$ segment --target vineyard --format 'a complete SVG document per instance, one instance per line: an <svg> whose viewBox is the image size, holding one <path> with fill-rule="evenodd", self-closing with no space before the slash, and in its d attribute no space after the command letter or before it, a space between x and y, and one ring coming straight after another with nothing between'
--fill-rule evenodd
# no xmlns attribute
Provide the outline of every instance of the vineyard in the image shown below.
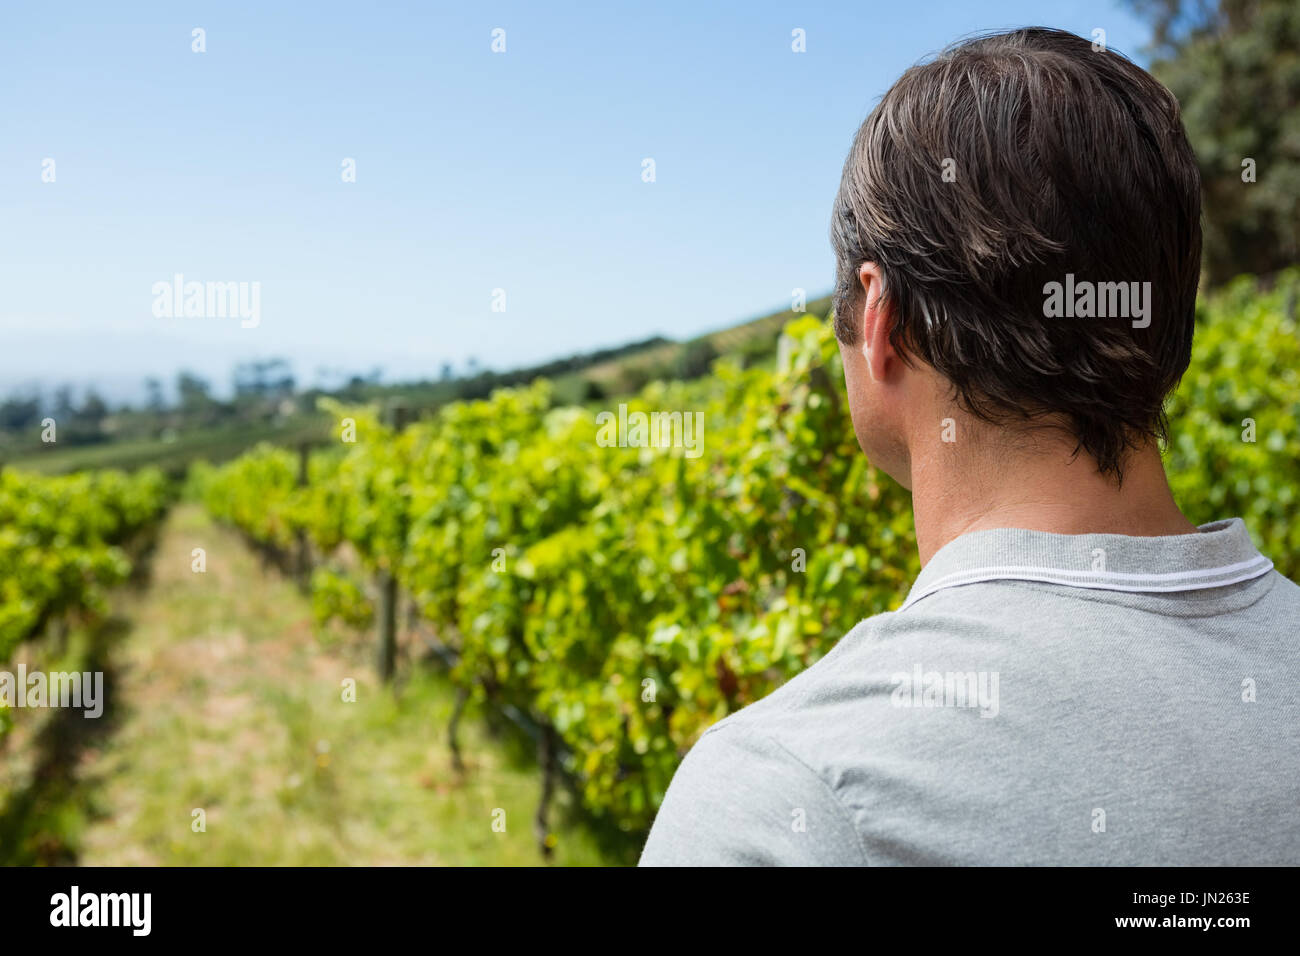
<svg viewBox="0 0 1300 956"><path fill-rule="evenodd" d="M312 454L302 482L298 455L268 445L218 470L199 470L194 477L208 508L266 548L292 556L303 534L326 567L313 576L318 607L360 624L373 615L363 590L328 568L328 558L344 544L380 596L389 578L410 598L456 660L454 678L465 689L526 714L556 742L591 811L634 833L647 827L683 750L708 724L764 694L817 659L861 615L888 609L904 593L916 561L906 495L861 459L843 406L836 349L822 321L808 316L787 328L789 341L774 372L720 363L706 384L648 386L628 408L704 413L703 456L691 459L680 449L600 447L594 410L551 407L547 383L495 393L489 400L448 406L436 418L398 430L363 410L337 410L341 430L355 423L356 442Z"/></svg>
<svg viewBox="0 0 1300 956"><path fill-rule="evenodd" d="M683 753L709 724L766 694L817 660L859 619L899 605L918 568L908 495L864 460L857 448L844 402L838 350L826 321L807 315L787 325L775 367L752 367L723 358L710 377L691 384L654 382L628 401L629 411L703 413L703 455L690 458L682 448L612 447L597 441L599 408L555 407L547 382L496 392L487 400L454 404L406 427L375 409L333 407L337 443L309 454L265 445L221 468L196 467L191 483L212 515L236 528L310 586L318 617L376 630L379 674L393 673L396 631L414 626L397 612L399 592L410 604L465 695L524 716L538 730L546 776L557 766L577 785L588 812L629 834L644 833ZM1266 291L1244 278L1202 304L1193 365L1169 406L1172 436L1166 457L1176 497L1193 521L1241 515L1282 574L1300 577L1300 530L1286 521L1300 490L1300 343L1296 322L1300 274L1292 270Z"/></svg>
<svg viewBox="0 0 1300 956"><path fill-rule="evenodd" d="M42 634L50 623L70 615L102 613L108 590L126 579L132 570L131 555L141 547L142 539L157 523L168 504L169 488L161 472L150 469L130 475L112 470L49 478L8 471L0 474L0 665L8 661L17 644ZM5 710L0 708L0 731L4 726Z"/></svg>
<svg viewBox="0 0 1300 956"><path fill-rule="evenodd" d="M547 380L448 405L409 423L399 411L321 402L335 424L328 444L290 448L265 444L222 466L193 466L184 493L234 530L308 595L319 641L344 632L371 643L379 678L405 685L414 674L446 670L452 686L441 726L413 725L401 733L448 736L456 770L464 771L458 726L464 712L504 714L533 736L542 777L535 837L549 850L546 811L558 782L567 782L588 818L633 844L651 822L679 760L704 729L810 666L861 618L898 607L918 569L908 495L859 454L845 404L839 354L827 321L808 315L786 324L775 361L757 365L733 354L716 361L711 375L691 382L654 382L620 404L619 429L642 413L703 423L691 442L670 429L648 441L601 439L609 408L562 405ZM1300 578L1300 530L1287 520L1300 494L1300 272L1291 271L1265 289L1245 278L1202 302L1193 364L1169 405L1168 469L1177 500L1195 522L1240 515L1282 574ZM50 478L7 468L0 477L0 666L34 656L60 660L60 633L105 618L116 587L150 563L149 546L177 491L159 471L95 471ZM185 517L188 538L172 540L169 572L178 601L206 602L191 626L160 612L151 632L162 656L168 641L202 641L220 598L189 569L190 549L207 535ZM14 714L0 701L0 749L9 746ZM267 624L265 641L287 640L276 627L299 627L283 609L283 625ZM151 732L140 731L137 745L146 754Z"/></svg>

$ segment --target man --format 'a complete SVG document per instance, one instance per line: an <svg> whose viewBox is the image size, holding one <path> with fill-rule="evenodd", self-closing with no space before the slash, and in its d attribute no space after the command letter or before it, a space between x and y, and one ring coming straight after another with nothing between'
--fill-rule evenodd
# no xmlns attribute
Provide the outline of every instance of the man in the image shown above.
<svg viewBox="0 0 1300 956"><path fill-rule="evenodd" d="M1133 63L1066 32L1027 28L968 41L905 73L861 126L847 161L833 213L832 237L838 263L835 317L855 432L866 455L912 492L922 572L899 609L862 621L815 665L770 696L711 727L690 752L674 778L644 850L641 864L1300 864L1300 588L1276 573L1236 518L1196 527L1179 511L1168 488L1157 446L1167 431L1161 404L1189 364L1201 251L1199 177L1173 95Z"/></svg>

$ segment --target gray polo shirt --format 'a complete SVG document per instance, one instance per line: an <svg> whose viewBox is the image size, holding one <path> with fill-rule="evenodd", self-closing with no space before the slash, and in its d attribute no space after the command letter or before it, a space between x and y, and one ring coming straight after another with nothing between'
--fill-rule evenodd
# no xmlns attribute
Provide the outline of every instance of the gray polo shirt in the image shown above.
<svg viewBox="0 0 1300 956"><path fill-rule="evenodd" d="M1069 536L1017 529L978 531L949 542L923 569L901 608L858 623L823 659L769 696L712 726L689 752L673 780L641 856L641 865L782 864L809 865L967 864L1186 865L1300 864L1300 590L1255 549L1240 518L1204 525L1198 534L1145 538L1105 534Z"/></svg>

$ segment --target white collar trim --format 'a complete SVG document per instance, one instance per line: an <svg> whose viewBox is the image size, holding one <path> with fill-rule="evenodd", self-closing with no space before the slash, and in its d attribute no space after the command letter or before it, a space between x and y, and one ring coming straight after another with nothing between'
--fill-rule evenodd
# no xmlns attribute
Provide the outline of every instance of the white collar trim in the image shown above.
<svg viewBox="0 0 1300 956"><path fill-rule="evenodd" d="M897 611L904 611L917 602L943 589L996 580L1021 580L1103 590L1131 592L1173 592L1215 588L1260 577L1273 569L1273 562L1264 556L1258 554L1249 560L1214 568L1150 574L1017 566L992 566L951 573L909 596Z"/></svg>

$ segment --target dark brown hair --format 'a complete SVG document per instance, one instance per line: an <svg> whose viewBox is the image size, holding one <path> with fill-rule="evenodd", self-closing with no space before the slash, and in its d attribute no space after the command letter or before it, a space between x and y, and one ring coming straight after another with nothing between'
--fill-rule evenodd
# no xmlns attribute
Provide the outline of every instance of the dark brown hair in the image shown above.
<svg viewBox="0 0 1300 956"><path fill-rule="evenodd" d="M1150 75L1115 51L1097 50L1088 39L1054 29L1030 28L972 38L905 72L861 125L849 154L834 208L831 236L837 259L836 334L848 345L859 337L860 264L871 260L881 267L885 299L895 307L891 342L909 360L922 359L952 383L963 406L986 422L1054 423L1069 430L1102 471L1121 479L1126 450L1149 438L1166 438L1163 402L1189 364L1201 254L1200 179L1175 97ZM1048 282L1066 283L1067 273L1078 283L1150 282L1149 327L1135 329L1129 318L1049 318L1044 307Z"/></svg>

